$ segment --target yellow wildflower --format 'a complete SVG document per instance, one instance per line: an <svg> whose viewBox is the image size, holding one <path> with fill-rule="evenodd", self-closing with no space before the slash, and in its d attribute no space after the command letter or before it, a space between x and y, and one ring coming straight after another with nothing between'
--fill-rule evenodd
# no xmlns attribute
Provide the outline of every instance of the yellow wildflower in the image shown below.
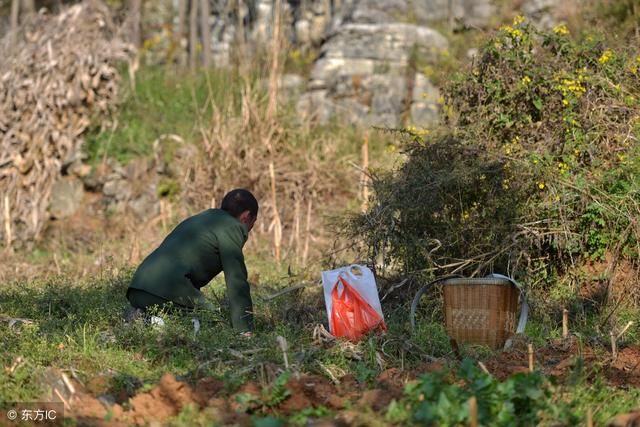
<svg viewBox="0 0 640 427"><path fill-rule="evenodd" d="M560 24L553 28L553 32L556 34L561 35L565 35L569 34L569 31L566 25L564 24Z"/></svg>
<svg viewBox="0 0 640 427"><path fill-rule="evenodd" d="M162 40L162 36L161 34L157 34L157 35L149 39L144 40L142 48L142 50L149 50L153 48L159 44Z"/></svg>
<svg viewBox="0 0 640 427"><path fill-rule="evenodd" d="M499 29L504 33L505 33L512 38L515 39L521 38L523 36L523 32L521 30L514 28L511 26L504 26Z"/></svg>
<svg viewBox="0 0 640 427"><path fill-rule="evenodd" d="M566 163L562 162L558 162L558 167L560 174L565 174L569 171L569 167Z"/></svg>
<svg viewBox="0 0 640 427"><path fill-rule="evenodd" d="M531 81L530 77L525 75L521 80L522 84L526 86L527 85L531 82Z"/></svg>
<svg viewBox="0 0 640 427"><path fill-rule="evenodd" d="M294 61L298 61L302 56L302 55L301 51L297 49L294 49L289 52L289 58L293 60Z"/></svg>
<svg viewBox="0 0 640 427"><path fill-rule="evenodd" d="M406 130L410 133L417 136L425 136L429 134L429 130L425 128L419 128L415 126L407 126Z"/></svg>
<svg viewBox="0 0 640 427"><path fill-rule="evenodd" d="M538 183L538 188L541 190L545 188L545 183L541 181L539 182Z"/></svg>
<svg viewBox="0 0 640 427"><path fill-rule="evenodd" d="M603 65L609 62L613 56L613 51L610 49L606 49L608 50L605 50L598 60L599 63Z"/></svg>
<svg viewBox="0 0 640 427"><path fill-rule="evenodd" d="M521 15L519 15L515 17L513 21L513 26L517 26L521 24L525 21L525 17Z"/></svg>
<svg viewBox="0 0 640 427"><path fill-rule="evenodd" d="M432 66L427 65L422 68L422 73L427 77L432 77L435 73L435 72Z"/></svg>

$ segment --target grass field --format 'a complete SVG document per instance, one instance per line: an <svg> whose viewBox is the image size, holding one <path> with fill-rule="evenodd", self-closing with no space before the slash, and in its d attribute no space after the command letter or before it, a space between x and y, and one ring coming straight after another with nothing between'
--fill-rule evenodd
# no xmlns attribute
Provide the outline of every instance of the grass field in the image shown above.
<svg viewBox="0 0 640 427"><path fill-rule="evenodd" d="M248 340L231 330L225 310L223 279L217 278L206 288L206 296L220 303L220 314L194 313L201 322L201 330L194 334L190 316L163 315L167 325L161 329L138 321L126 326L121 317L126 304L124 294L132 272L128 267L116 274L109 270L88 279L77 280L71 275L4 284L0 293L2 326L0 336L2 347L0 378L0 402L37 401L49 392L51 372L64 373L76 384L76 404L71 404L72 423L93 424L103 421L144 424L155 419L174 425L308 425L309 420L356 425L455 424L468 422L467 401L471 395L478 396L481 419L492 420L486 425L510 425L508 413L498 416L495 408L509 395L516 410L544 424L558 419L564 426L584 421L589 407L598 426L614 415L634 409L640 397L640 368L623 365L639 354L631 341L621 346L622 365L610 362L606 345L587 341L584 330L565 342L541 334L559 335L558 329L551 330L534 315L527 332L536 344L537 373L525 375L527 360L523 345L503 354L474 346L463 346L461 352L470 360L462 364L454 357L442 324L436 319L420 321L416 334L409 331L407 305L383 305L389 330L386 335L372 335L357 343L330 340L317 335L316 327L326 322L326 314L317 275L319 269L305 277L290 277L284 268L250 259L248 265L259 270L261 280L253 289L256 318L256 336ZM169 383L193 388L192 399L167 401L161 391ZM267 300L276 290L301 282L311 284L307 288ZM171 410L144 412L139 404L143 397ZM277 337L286 338L287 366ZM475 362L483 360L492 375L484 374ZM103 401L101 409L90 413L90 402ZM201 384L216 385L208 389Z"/></svg>

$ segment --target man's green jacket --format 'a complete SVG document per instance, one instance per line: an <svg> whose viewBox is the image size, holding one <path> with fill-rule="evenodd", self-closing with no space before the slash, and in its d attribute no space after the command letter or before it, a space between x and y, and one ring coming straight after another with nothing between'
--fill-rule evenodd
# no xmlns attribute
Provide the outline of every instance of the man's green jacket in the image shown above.
<svg viewBox="0 0 640 427"><path fill-rule="evenodd" d="M220 272L224 272L231 313L232 326L236 329L243 331L253 330L252 303L242 249L248 237L248 227L222 209L208 209L183 221L166 237L159 247L144 260L135 273L129 288L139 289L187 307L192 307L202 296L199 290Z"/></svg>

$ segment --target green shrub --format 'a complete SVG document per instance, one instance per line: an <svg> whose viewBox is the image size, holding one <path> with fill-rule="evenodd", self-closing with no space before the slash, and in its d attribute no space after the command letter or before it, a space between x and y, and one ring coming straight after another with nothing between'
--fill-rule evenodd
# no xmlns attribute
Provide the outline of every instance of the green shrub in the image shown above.
<svg viewBox="0 0 640 427"><path fill-rule="evenodd" d="M480 52L478 63L454 77L444 88L443 126L424 135L409 130L400 132L407 160L397 170L373 176L374 199L369 211L356 217L350 225L355 234L363 234L373 257L382 255L387 263L401 267L405 273L420 271L480 275L493 271L530 277L549 283L584 259L598 259L609 253L618 259L625 256L637 261L638 228L633 222L640 212L640 165L637 139L640 132L639 84L640 57L637 53L609 50L595 34L576 42L563 25L542 33L519 17L509 26L504 26L489 38Z"/></svg>

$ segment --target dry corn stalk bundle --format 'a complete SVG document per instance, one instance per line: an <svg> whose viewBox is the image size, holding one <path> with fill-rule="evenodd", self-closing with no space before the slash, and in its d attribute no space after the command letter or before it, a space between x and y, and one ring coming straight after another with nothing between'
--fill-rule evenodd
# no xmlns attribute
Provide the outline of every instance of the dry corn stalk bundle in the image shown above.
<svg viewBox="0 0 640 427"><path fill-rule="evenodd" d="M117 101L118 75L115 66L117 61L131 57L132 48L119 40L108 8L99 1L88 1L65 10L57 16L41 14L35 15L19 30L19 34L9 34L0 43L0 55L3 64L0 70L0 195L0 202L3 226L0 231L4 243L10 245L12 240L26 240L38 237L47 219L46 215L51 187L60 175L63 164L74 156L82 142L82 137L92 118L110 111Z"/></svg>

